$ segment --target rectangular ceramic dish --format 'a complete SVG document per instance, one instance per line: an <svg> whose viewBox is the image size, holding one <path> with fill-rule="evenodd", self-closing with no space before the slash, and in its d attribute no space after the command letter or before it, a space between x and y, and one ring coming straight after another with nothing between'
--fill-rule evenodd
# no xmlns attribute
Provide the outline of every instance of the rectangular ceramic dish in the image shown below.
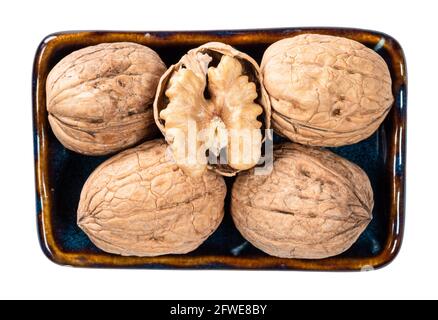
<svg viewBox="0 0 438 320"><path fill-rule="evenodd" d="M163 32L65 32L49 35L41 43L36 53L33 74L33 111L37 218L40 242L44 253L57 264L84 267L148 268L252 269L307 270L367 270L384 266L393 260L399 251L403 236L405 197L405 187L407 80L405 59L401 48L397 41L388 35L377 32L353 29L329 28L289 28L283 29L227 31ZM176 62L190 49L209 41L225 42L250 55L260 63L264 50L272 43L283 38L309 32L347 37L356 40L373 49L383 57L388 64L393 82L394 106L377 132L368 139L357 144L333 149L337 153L356 163L363 168L370 177L375 195L374 219L353 247L343 254L329 259L315 260L282 259L268 256L245 241L234 226L227 209L224 221L216 232L196 251L186 255L173 255L150 258L125 257L108 254L97 249L76 225L76 212L81 189L89 174L107 157L89 157L80 155L65 149L54 136L48 123L45 96L45 82L49 71L63 57L75 50L100 43L126 41L139 43L155 49L168 66Z"/></svg>

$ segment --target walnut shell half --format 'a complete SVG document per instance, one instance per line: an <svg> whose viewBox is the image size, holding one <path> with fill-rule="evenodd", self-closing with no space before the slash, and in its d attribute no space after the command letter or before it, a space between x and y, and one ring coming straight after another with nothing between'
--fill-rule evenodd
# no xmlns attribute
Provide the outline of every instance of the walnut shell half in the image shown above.
<svg viewBox="0 0 438 320"><path fill-rule="evenodd" d="M233 187L231 211L235 224L243 236L256 247L271 255L286 258L320 259L340 254L350 248L372 219L373 193L368 177L358 166L326 150L312 148L290 143L277 146L274 152L275 159L273 171L268 175L254 175L254 170L240 173Z"/></svg>
<svg viewBox="0 0 438 320"><path fill-rule="evenodd" d="M338 146L356 143L368 137L377 130L391 108L393 101L391 78L387 65L380 55L358 42L345 38L314 34L305 34L299 36L283 39L271 45L264 54L261 65L265 87L270 97L272 108L272 125L275 131L293 141L308 145L323 146Z"/></svg>
<svg viewBox="0 0 438 320"><path fill-rule="evenodd" d="M187 176L175 164L168 160L166 155L167 145L164 140L153 140L123 152L107 160L94 171L88 179L83 188L78 209L78 224L96 246L107 252L128 256L154 256L168 254L183 254L194 250L216 230L223 218L226 187L222 177L212 172L208 172L200 178L195 179Z"/></svg>
<svg viewBox="0 0 438 320"><path fill-rule="evenodd" d="M252 58L228 45L216 42L211 42L191 50L176 64L171 66L161 78L154 103L154 112L156 123L170 145L176 162L188 174L195 176L202 175L207 168L212 168L218 173L230 176L241 170L252 168L257 164L261 156L261 147L264 139L262 129L270 129L270 103L262 83L258 65Z"/></svg>
<svg viewBox="0 0 438 320"><path fill-rule="evenodd" d="M131 146L144 139L153 137L158 131L154 124L152 104L159 79L166 69L165 65L154 51L147 47L133 43L105 43L75 51L64 58L49 72L46 84L47 109L52 130L60 142L67 148L82 154L91 155L100 155L113 153Z"/></svg>

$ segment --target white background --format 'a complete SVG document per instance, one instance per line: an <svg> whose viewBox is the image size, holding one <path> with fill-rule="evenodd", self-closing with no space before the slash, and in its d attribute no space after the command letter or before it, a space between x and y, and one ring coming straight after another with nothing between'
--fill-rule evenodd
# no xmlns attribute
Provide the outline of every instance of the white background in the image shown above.
<svg viewBox="0 0 438 320"><path fill-rule="evenodd" d="M224 1L137 1L41 1L2 1L0 8L0 135L1 139L0 180L0 298L142 298L146 299L213 298L277 299L338 298L438 298L438 251L437 246L438 224L437 152L438 106L437 102L438 84L437 77L438 45L435 1L318 1ZM38 244L35 221L31 107L31 70L34 53L41 39L54 31L81 29L143 30L224 29L243 28L288 27L294 26L343 26L373 29L385 32L398 39L404 48L408 63L409 83L408 112L408 181L406 230L404 243L400 254L393 264L381 270L367 273L319 273L285 272L94 270L60 267L50 262L42 253Z"/></svg>

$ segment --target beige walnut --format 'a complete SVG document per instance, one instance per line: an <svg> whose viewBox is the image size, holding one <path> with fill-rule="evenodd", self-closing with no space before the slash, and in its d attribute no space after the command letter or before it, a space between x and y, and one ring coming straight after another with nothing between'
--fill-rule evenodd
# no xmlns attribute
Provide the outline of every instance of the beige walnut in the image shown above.
<svg viewBox="0 0 438 320"><path fill-rule="evenodd" d="M358 42L345 38L314 34L305 34L299 36L283 39L271 45L264 54L261 65L265 87L270 97L272 108L272 126L276 132L296 142L309 145L322 146L338 146L352 144L369 137L381 124L392 106L393 100L391 78L387 65L380 55Z"/></svg>
<svg viewBox="0 0 438 320"><path fill-rule="evenodd" d="M254 175L254 170L241 173L237 178L232 191L232 215L236 225L243 236L256 247L271 255L286 258L320 259L340 254L350 248L372 219L373 199L373 192L367 175L356 165L328 151L289 143L276 146L274 153L275 158L272 172L268 175Z"/></svg>
<svg viewBox="0 0 438 320"><path fill-rule="evenodd" d="M222 177L212 172L207 172L201 177L194 179L184 174L166 155L167 146L164 140L153 140L123 152L111 158L98 167L88 179L83 188L78 209L78 224L96 246L107 252L128 256L155 256L167 254L183 254L194 250L216 230L223 218L226 187Z"/></svg>
<svg viewBox="0 0 438 320"><path fill-rule="evenodd" d="M54 133L60 142L68 149L87 155L100 155L113 153L131 146L144 139L152 138L158 131L154 123L152 106L155 92L160 76L167 70L157 53L147 47L133 43L104 43L78 50L63 58L49 73L46 84L47 109L50 124Z"/></svg>
<svg viewBox="0 0 438 320"><path fill-rule="evenodd" d="M160 80L154 104L154 112L157 125L165 136L172 149L175 160L186 173L195 176L202 175L208 167L221 174L230 176L241 170L252 168L257 164L261 156L261 148L264 137L262 130L270 128L270 109L269 100L263 86L258 65L252 58L228 45L216 42L211 42L189 51L177 64L171 66ZM221 153L227 157L220 157Z"/></svg>

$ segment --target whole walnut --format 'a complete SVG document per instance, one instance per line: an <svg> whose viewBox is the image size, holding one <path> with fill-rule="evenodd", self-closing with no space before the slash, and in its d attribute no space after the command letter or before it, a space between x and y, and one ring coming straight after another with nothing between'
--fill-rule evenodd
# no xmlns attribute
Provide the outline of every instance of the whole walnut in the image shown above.
<svg viewBox="0 0 438 320"><path fill-rule="evenodd" d="M51 70L47 78L46 86L47 106L49 121L55 135L64 146L69 149L85 155L101 155L113 153L131 146L144 139L153 137L158 131L154 123L152 106L155 92L160 76L165 72L166 68L158 55L150 48L138 44L137 43L104 43L75 51L64 58Z"/></svg>
<svg viewBox="0 0 438 320"><path fill-rule="evenodd" d="M211 42L191 50L176 64L170 67L160 80L154 104L154 110L156 123L170 145L176 162L188 174L195 176L202 175L206 169L210 168L221 174L230 176L241 170L245 170L254 167L260 159L264 133L261 129L270 129L270 107L268 97L263 87L258 65L252 58L228 45L216 42Z"/></svg>
<svg viewBox="0 0 438 320"><path fill-rule="evenodd" d="M283 39L273 44L265 51L261 65L265 87L270 97L272 108L272 126L277 132L293 141L303 144L319 146L338 146L352 144L367 138L380 126L392 106L393 100L391 78L387 65L380 55L358 42L345 38L314 34L305 34L299 36Z"/></svg>
<svg viewBox="0 0 438 320"><path fill-rule="evenodd" d="M167 146L164 140L152 140L137 147L125 151L107 160L94 171L88 179L83 188L78 209L78 224L96 246L107 252L128 256L155 256L167 254L183 254L194 250L206 240L218 227L223 217L226 188L223 178L211 172L207 172L202 177L195 179L184 174L177 165L168 160L166 153Z"/></svg>
<svg viewBox="0 0 438 320"><path fill-rule="evenodd" d="M356 165L326 150L312 148L290 143L276 146L274 153L275 158L272 172L267 175L255 175L253 170L241 173L237 178L232 191L232 215L237 228L246 239L258 248L271 255L286 258L318 259L337 255L350 248L372 219L373 199L373 192L367 175Z"/></svg>

